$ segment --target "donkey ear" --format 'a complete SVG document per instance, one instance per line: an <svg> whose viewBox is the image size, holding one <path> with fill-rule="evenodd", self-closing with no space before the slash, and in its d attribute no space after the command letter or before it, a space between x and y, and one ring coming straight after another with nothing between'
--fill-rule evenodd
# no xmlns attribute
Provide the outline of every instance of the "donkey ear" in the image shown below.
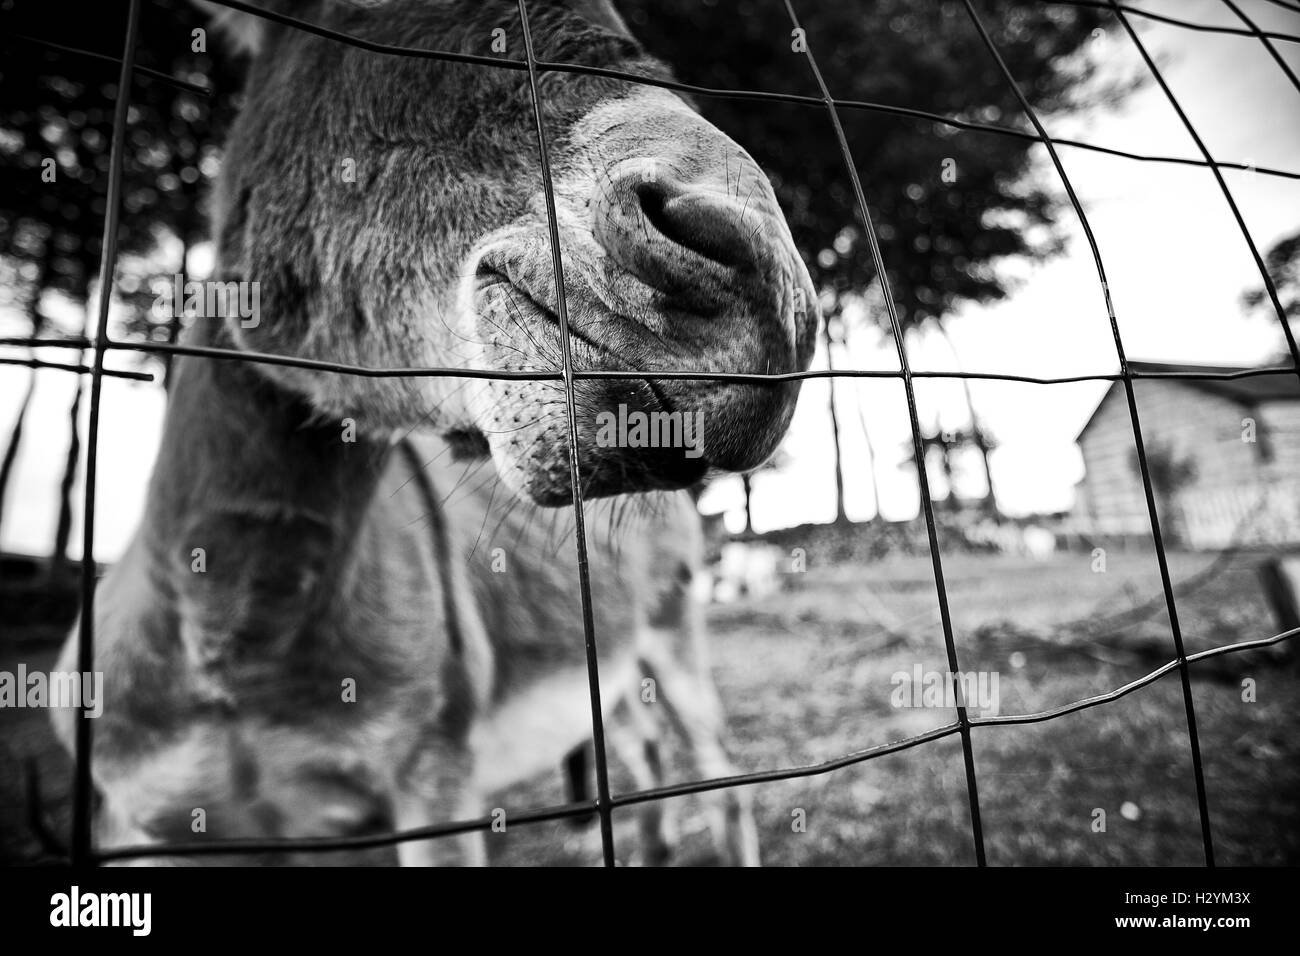
<svg viewBox="0 0 1300 956"><path fill-rule="evenodd" d="M212 29L237 53L256 54L261 47L266 22L260 18L237 10L204 0L191 0L192 4L209 17Z"/></svg>
<svg viewBox="0 0 1300 956"><path fill-rule="evenodd" d="M260 51L264 36L267 20L206 0L190 0L194 5L209 16L212 26L237 53L255 54ZM379 8L392 0L333 0L343 5L366 9Z"/></svg>
<svg viewBox="0 0 1300 956"><path fill-rule="evenodd" d="M572 5L574 10L591 22L604 27L614 33L628 38L632 36L630 31L610 0L573 0Z"/></svg>

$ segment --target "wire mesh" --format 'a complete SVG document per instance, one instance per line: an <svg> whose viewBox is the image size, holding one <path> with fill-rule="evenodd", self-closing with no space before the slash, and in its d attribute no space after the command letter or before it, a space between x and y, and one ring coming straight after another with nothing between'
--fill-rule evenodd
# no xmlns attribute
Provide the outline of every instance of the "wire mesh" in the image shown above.
<svg viewBox="0 0 1300 956"><path fill-rule="evenodd" d="M452 377L503 380L549 380L563 383L568 416L568 451L597 779L596 799L511 812L511 824L523 825L598 814L604 864L615 865L612 811L646 802L734 787L816 776L954 736L961 739L973 843L978 866L987 865L971 736L974 728L1039 723L1114 702L1177 671L1181 682L1206 865L1214 866L1214 849L1189 666L1211 658L1267 647L1300 636L1300 629L1186 654L1132 382L1145 379L1226 381L1263 376L1300 376L1300 353L1275 286L1221 171L1229 168L1297 181L1300 172L1216 159L1206 147L1128 19L1131 14L1186 29L1257 38L1299 91L1300 82L1272 42L1300 42L1300 36L1262 30L1231 0L1222 0L1244 28L1212 26L1159 15L1110 0L1046 0L1042 2L1110 9L1198 147L1201 159L1131 152L1100 144L1049 136L970 0L961 0L975 30L1013 92L1033 130L964 120L896 105L834 98L821 75L810 43L803 52L822 96L705 87L588 65L539 60L535 56L526 0L516 0L526 56L523 60L387 45L365 40L238 0L212 0L222 6L373 53L454 62L527 73L544 189L562 345L562 368L552 371L504 371L440 367L380 368L213 347L111 340L107 329L115 275L123 156L132 78L137 75L206 95L207 88L135 64L141 0L129 0L121 58L19 34L13 38L118 63L120 72L114 115L95 338L0 337L0 346L93 350L91 365L0 356L0 364L63 370L91 376L84 505L81 608L92 608L95 588L95 497L102 382L106 376L149 381L150 374L105 368L105 357L114 350L297 367L333 374L373 377ZM1123 382L1173 642L1174 658L1145 675L1111 691L1037 713L971 717L956 685L956 721L904 739L873 746L821 762L612 794L609 786L577 441L574 384L583 379L643 379L645 372L574 369L568 334L568 316L539 75L549 72L598 76L701 96L789 103L825 109L852 183L855 204L881 284L899 370L819 370L774 374L655 371L655 379L706 380L760 384L828 378L898 378L905 389L913 451L949 669L955 686L960 672L914 390L915 379L968 379L1049 385L1094 381ZM1103 294L1120 369L1118 373L1047 377L1007 374L913 370L906 352L876 230L840 119L841 109L893 114L969 132L1020 138L1044 145L1086 236ZM1230 372L1134 370L1128 366L1099 246L1057 151L1062 145L1132 160L1207 168L1214 175L1256 263L1286 339L1293 365ZM97 849L93 844L92 721L76 720L71 863L85 865L147 857L356 850L491 829L493 818L485 817L364 836L175 842ZM94 670L94 615L81 613L77 650L79 670ZM800 28L794 2L782 0L794 28ZM1300 10L1286 0L1269 0L1283 9Z"/></svg>

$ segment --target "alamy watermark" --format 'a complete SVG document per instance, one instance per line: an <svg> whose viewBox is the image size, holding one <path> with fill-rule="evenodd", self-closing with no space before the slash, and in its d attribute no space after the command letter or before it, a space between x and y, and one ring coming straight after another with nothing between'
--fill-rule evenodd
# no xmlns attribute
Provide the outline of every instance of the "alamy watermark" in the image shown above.
<svg viewBox="0 0 1300 956"><path fill-rule="evenodd" d="M915 664L911 671L897 671L891 677L891 705L896 708L932 708L953 709L960 705L978 712L982 716L997 716L1000 710L999 673L984 671L951 672L941 671L924 671L921 664Z"/></svg>
<svg viewBox="0 0 1300 956"><path fill-rule="evenodd" d="M67 893L54 893L50 898L51 910L49 920L52 927L114 927L129 928L134 936L148 936L151 931L151 918L152 900L150 892L81 892L79 885L72 885Z"/></svg>
<svg viewBox="0 0 1300 956"><path fill-rule="evenodd" d="M596 417L597 430L596 445L602 448L682 448L686 458L699 458L703 453L703 410L694 413L629 410L625 404L620 404L616 412L608 410L599 412Z"/></svg>
<svg viewBox="0 0 1300 956"><path fill-rule="evenodd" d="M16 672L0 671L0 708L81 708L85 717L98 718L103 712L103 671L75 672L53 671L47 674L40 671L28 671L25 664L20 663Z"/></svg>
<svg viewBox="0 0 1300 956"><path fill-rule="evenodd" d="M155 296L151 313L159 320L183 317L210 318L239 318L241 328L256 328L260 323L260 284L256 281L243 281L185 280L183 274L175 274L170 280L162 279L156 281L152 286Z"/></svg>

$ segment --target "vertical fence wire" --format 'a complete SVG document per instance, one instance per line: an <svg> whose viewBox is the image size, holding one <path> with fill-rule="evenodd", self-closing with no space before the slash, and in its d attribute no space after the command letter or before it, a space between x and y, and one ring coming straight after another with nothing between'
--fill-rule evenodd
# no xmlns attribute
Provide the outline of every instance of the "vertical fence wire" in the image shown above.
<svg viewBox="0 0 1300 956"><path fill-rule="evenodd" d="M1281 55L1272 41L1258 26L1253 19L1247 16L1233 0L1223 0L1224 4L1248 27L1255 38L1259 40L1296 89L1300 92L1300 80L1292 68ZM1300 12L1300 7L1293 7L1289 8Z"/></svg>
<svg viewBox="0 0 1300 956"><path fill-rule="evenodd" d="M96 582L94 547L98 438L105 356L108 343L108 321L114 283L125 146L128 129L128 114L141 0L128 0L127 24L115 106L98 285L98 311L90 394L84 498L81 575L81 611L79 625L78 668L83 675L94 671L94 638L93 601ZM74 865L90 863L92 852L92 740L90 719L78 711L75 718L75 753L72 858Z"/></svg>
<svg viewBox="0 0 1300 956"><path fill-rule="evenodd" d="M1266 290L1283 332L1297 377L1300 377L1300 353L1275 284L1231 191L1208 148L1184 110L1128 18L1115 0L1108 0L1114 14L1131 39L1136 49L1208 165L1239 228L1260 273ZM1267 44L1267 38L1260 38Z"/></svg>
<svg viewBox="0 0 1300 956"><path fill-rule="evenodd" d="M880 284L900 365L908 411L920 495L925 521L948 664L953 685L962 747L973 841L978 866L987 864L979 804L969 718L963 694L936 523L925 461L925 445L921 435L913 380L904 338L877 233L856 167L833 99L817 64L805 31L803 39L806 57L822 94L854 191L854 195L868 241L873 262ZM794 30L802 29L790 0L783 0Z"/></svg>
<svg viewBox="0 0 1300 956"><path fill-rule="evenodd" d="M983 43L998 66L1045 146L1086 236L1101 286L1123 379L1141 476L1182 685L1205 858L1208 866L1214 866L1213 845L1205 783L1189 671L1159 519L1131 376L1100 250L1089 220L1059 157L1053 141L992 39L970 0L961 0Z"/></svg>
<svg viewBox="0 0 1300 956"><path fill-rule="evenodd" d="M1290 0L1267 0L1267 2L1286 10L1300 13L1300 4L1295 3Z"/></svg>
<svg viewBox="0 0 1300 956"><path fill-rule="evenodd" d="M600 690L598 653L594 625L587 544L578 451L578 432L573 361L557 218L542 103L537 76L537 69L525 0L517 0L528 71L530 92L535 121L549 232L549 238L556 291L563 370L563 383L567 411L570 476L575 520L575 535L595 756L598 813L604 865L613 867L615 862L606 748Z"/></svg>

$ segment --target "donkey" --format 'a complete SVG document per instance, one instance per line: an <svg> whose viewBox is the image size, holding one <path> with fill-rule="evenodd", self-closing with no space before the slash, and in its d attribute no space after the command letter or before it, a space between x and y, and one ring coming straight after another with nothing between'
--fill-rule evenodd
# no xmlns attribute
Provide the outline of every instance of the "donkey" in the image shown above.
<svg viewBox="0 0 1300 956"><path fill-rule="evenodd" d="M558 764L592 733L574 547L566 398L560 381L360 376L202 356L179 361L141 528L98 587L92 612L107 704L93 731L100 846L208 838L332 836L486 816L486 794ZM711 473L751 470L771 454L791 420L798 384L656 378L655 372L778 373L806 369L813 349L817 301L769 183L752 158L673 93L612 78L546 72L541 81L574 367L646 373L643 379L579 379L574 386L578 461L591 547L591 580L602 692L613 743L641 784L661 777L650 713L661 713L682 733L694 769L709 776L730 773L691 584L698 567L699 519L685 490ZM561 333L529 80L522 72L370 52L226 9L218 19L250 52L245 105L230 135L212 207L218 280L259 284L259 319L196 320L188 343L369 366L553 371L561 366ZM476 0L267 0L265 7L376 43L486 54L503 29L511 54L524 55L516 5ZM534 0L527 13L537 56L667 78L667 67L644 53L607 0ZM700 425L689 449L608 438L613 413L689 417ZM756 833L743 798L730 789L718 798L726 862L757 863ZM482 863L481 834L401 843L402 864ZM74 712L56 712L58 735L71 748ZM636 696L648 677L656 681L655 705ZM648 840L658 839L657 810L641 826ZM75 634L60 666L73 668Z"/></svg>

